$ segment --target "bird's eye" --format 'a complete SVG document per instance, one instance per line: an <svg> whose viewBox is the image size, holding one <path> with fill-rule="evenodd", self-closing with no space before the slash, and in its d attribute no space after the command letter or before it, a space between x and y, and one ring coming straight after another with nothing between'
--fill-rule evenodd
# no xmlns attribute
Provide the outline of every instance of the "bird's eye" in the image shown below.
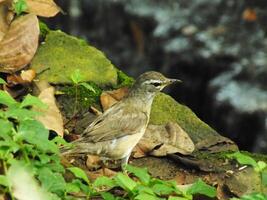
<svg viewBox="0 0 267 200"><path fill-rule="evenodd" d="M155 82L150 84L154 85L152 86L158 87L162 84L158 82Z"/></svg>

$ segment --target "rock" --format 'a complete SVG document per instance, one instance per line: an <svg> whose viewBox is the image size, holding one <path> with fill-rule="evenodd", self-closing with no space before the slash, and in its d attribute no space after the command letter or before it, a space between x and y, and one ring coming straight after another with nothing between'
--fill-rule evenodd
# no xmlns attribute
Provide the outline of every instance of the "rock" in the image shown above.
<svg viewBox="0 0 267 200"><path fill-rule="evenodd" d="M35 70L38 75L38 79L43 80L47 80L51 83L58 84L67 83L71 83L70 75L77 69L79 69L83 77L82 81L85 82L91 81L97 84L102 86L107 85L117 85L117 70L101 51L97 50L96 48L89 45L84 41L80 39L74 37L60 31L49 31L46 37L45 41L39 48L32 62L31 67Z"/></svg>
<svg viewBox="0 0 267 200"><path fill-rule="evenodd" d="M213 152L217 152L229 150L237 150L237 146L229 139L222 136L209 126L198 118L189 108L180 104L168 95L162 93L157 95L153 103L151 113L150 124L157 124L155 125L165 124L169 122L176 122L190 137L194 143L197 150L208 150Z"/></svg>

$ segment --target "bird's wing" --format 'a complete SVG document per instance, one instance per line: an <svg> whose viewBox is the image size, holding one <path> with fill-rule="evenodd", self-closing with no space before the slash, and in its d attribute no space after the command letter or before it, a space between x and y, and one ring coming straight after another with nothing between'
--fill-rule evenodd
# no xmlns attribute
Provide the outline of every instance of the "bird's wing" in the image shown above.
<svg viewBox="0 0 267 200"><path fill-rule="evenodd" d="M130 108L131 106L126 107L125 105L122 109L123 104L117 104L112 107L105 112L94 121L84 132L82 137L89 142L96 142L105 141L122 137L126 135L129 135L137 133L137 131L141 130L148 120L148 116L143 112L138 111L134 108Z"/></svg>

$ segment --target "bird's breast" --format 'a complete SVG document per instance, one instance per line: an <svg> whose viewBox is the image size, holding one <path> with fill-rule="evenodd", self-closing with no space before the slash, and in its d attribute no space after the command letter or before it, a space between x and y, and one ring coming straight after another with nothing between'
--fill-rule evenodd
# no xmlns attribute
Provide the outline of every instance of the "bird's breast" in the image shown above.
<svg viewBox="0 0 267 200"><path fill-rule="evenodd" d="M121 159L125 157L130 154L133 149L142 137L144 134L146 127L143 128L135 134L123 136L123 137L110 141L110 144L106 146L110 149L106 152L109 152L110 155L109 156L115 159Z"/></svg>

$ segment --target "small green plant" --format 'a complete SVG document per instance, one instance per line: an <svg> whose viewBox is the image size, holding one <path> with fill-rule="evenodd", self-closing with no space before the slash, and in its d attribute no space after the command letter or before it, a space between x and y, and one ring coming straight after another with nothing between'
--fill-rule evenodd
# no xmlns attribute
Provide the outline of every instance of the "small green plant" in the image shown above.
<svg viewBox="0 0 267 200"><path fill-rule="evenodd" d="M26 11L27 9L27 4L25 0L13 0L13 9L17 15L20 15L21 13Z"/></svg>
<svg viewBox="0 0 267 200"><path fill-rule="evenodd" d="M240 152L234 152L236 153L228 154L227 157L229 158L237 160L237 162L243 165L247 165L252 166L255 171L259 174L261 182L261 193L255 193L247 195L245 195L239 199L242 200L265 200L267 199L267 195L264 194L264 187L266 187L267 185L267 163L263 161L257 161L250 156L244 154ZM238 198L233 198L230 200L238 200Z"/></svg>
<svg viewBox="0 0 267 200"><path fill-rule="evenodd" d="M30 95L27 95L21 103L14 100L7 92L0 90L0 107L2 108L0 111L0 171L0 193L9 194L14 200L11 182L8 176L9 170L15 168L11 166L23 166L15 169L25 168L32 174L35 180L40 183L42 189L49 195L49 199L68 199L70 193L74 191L82 191L89 199L90 192L91 192L87 182L83 182L82 177L78 174L78 170L70 170L77 178L72 180L72 182L66 182L63 176L65 170L60 161L60 155L58 145L67 143L62 138L57 137L51 141L48 138L49 132L41 123L33 118L41 113L28 109L34 106L45 109L46 105L41 102L38 98ZM0 82L5 83L1 79Z"/></svg>
<svg viewBox="0 0 267 200"><path fill-rule="evenodd" d="M104 176L97 178L93 184L93 187L96 192L95 195L99 194L104 200L114 200L127 199L150 200L155 200L159 199L164 200L192 200L194 194L200 194L205 195L209 197L216 197L216 189L213 187L208 185L201 180L199 180L186 189L184 187L183 189L178 187L175 181L165 181L155 178L153 178L149 175L147 170L143 168L138 168L127 164L126 169L134 177L131 178L125 174L121 173L117 173L115 177L109 178ZM121 188L124 192L122 196L116 196L110 192L101 192L101 189L104 187L108 188L111 192L115 188Z"/></svg>
<svg viewBox="0 0 267 200"><path fill-rule="evenodd" d="M79 69L76 69L72 75L71 73L71 77L70 77L75 87L75 100L74 111L74 115L77 111L78 99L78 87L81 86L94 93L96 93L96 90L89 84L85 82L83 76L80 71Z"/></svg>

